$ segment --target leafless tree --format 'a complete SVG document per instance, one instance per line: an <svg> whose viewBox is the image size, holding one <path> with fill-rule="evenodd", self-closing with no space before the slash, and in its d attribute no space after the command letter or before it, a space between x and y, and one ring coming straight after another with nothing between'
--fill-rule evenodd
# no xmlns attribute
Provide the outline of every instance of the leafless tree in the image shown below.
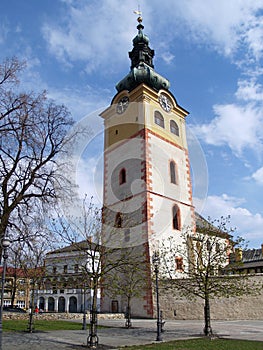
<svg viewBox="0 0 263 350"><path fill-rule="evenodd" d="M111 240L114 239L114 229L107 236L106 241L102 231L102 219L101 210L97 208L92 202L88 203L85 197L79 217L62 214L58 213L51 223L51 226L54 233L61 238L64 243L71 245L72 249L78 252L79 256L79 260L78 264L82 272L83 279L85 279L86 283L92 290L90 329L90 334L88 340L88 344L94 346L98 341L97 332L98 294L100 289L104 291L111 282L110 276L116 268L120 268L125 265L129 265L129 258L130 250L112 247Z"/></svg>
<svg viewBox="0 0 263 350"><path fill-rule="evenodd" d="M12 235L12 239L23 239L22 228L26 223L26 216L34 214L36 205L43 204L48 204L57 199L60 190L63 186L64 195L69 186L61 168L65 166L57 161L59 155L63 154L65 145L69 141L67 136L72 123L69 113L65 106L57 104L53 101L48 99L45 91L39 94L32 92L19 92L19 83L18 78L19 74L25 67L25 63L14 58L6 60L0 64L0 239L2 239L9 230ZM14 237L14 231L19 235Z"/></svg>
<svg viewBox="0 0 263 350"><path fill-rule="evenodd" d="M44 280L46 273L44 265L44 260L47 253L55 247L57 241L45 224L45 219L44 214L38 211L38 215L30 218L24 227L24 235L27 239L12 242L10 246L10 256L9 260L15 274L12 294L14 299L17 291L17 275L21 275L25 279L29 293L30 301L29 299L30 308L28 329L31 333L33 330L34 310L36 294L39 289L42 289Z"/></svg>
<svg viewBox="0 0 263 350"><path fill-rule="evenodd" d="M31 332L34 330L34 313L36 304L35 300L37 296L36 294L39 289L41 289L45 276L44 259L47 252L50 248L44 240L35 239L31 241L30 245L23 243L24 246L22 250L20 250L19 261L19 265L22 270L24 275L28 281L30 289L30 307L28 327L28 331Z"/></svg>

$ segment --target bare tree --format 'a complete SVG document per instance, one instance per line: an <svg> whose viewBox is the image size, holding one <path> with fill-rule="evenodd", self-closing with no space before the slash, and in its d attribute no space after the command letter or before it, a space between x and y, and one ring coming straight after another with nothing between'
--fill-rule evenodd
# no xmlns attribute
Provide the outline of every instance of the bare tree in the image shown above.
<svg viewBox="0 0 263 350"><path fill-rule="evenodd" d="M34 314L36 303L37 291L41 288L45 276L44 259L48 249L46 242L42 240L35 239L30 245L24 244L23 250L21 250L20 259L20 267L23 271L25 276L29 282L30 290L30 308L28 328L28 332L33 332L34 328Z"/></svg>
<svg viewBox="0 0 263 350"><path fill-rule="evenodd" d="M111 242L114 238L114 228L110 235L108 232L107 239L103 236L102 229L102 219L101 210L97 208L91 202L87 204L86 197L83 202L82 211L78 217L58 213L51 223L52 229L55 234L61 237L62 241L67 244L70 244L73 249L78 252L79 258L78 264L82 272L82 276L86 283L91 288L92 292L90 315L90 325L88 343L91 347L98 345L97 328L98 298L99 290L107 288L110 282L110 277L114 270L128 264L130 252L124 249L118 248L112 248Z"/></svg>
<svg viewBox="0 0 263 350"><path fill-rule="evenodd" d="M222 297L239 296L258 292L258 286L251 284L247 275L238 275L234 274L234 264L226 270L229 260L229 254L238 246L243 245L243 241L240 237L234 241L232 236L233 230L228 228L229 217L209 222L201 218L201 222L197 228L197 232L194 233L188 230L183 233L183 241L181 245L177 245L172 237L169 239L169 243L164 243L161 248L161 255L162 267L161 265L162 280L172 288L180 291L181 295L192 299L198 297L204 300L204 334L208 336L212 335L211 319L210 314L210 300L215 298Z"/></svg>
<svg viewBox="0 0 263 350"><path fill-rule="evenodd" d="M12 266L8 268L9 276L11 276L13 280L12 282L11 297L11 308L15 307L14 306L15 300L19 286L19 279L20 275L18 267L19 261L18 262L19 258L20 248L17 248L19 247L13 245L13 246L10 247L9 261L9 265L11 265Z"/></svg>
<svg viewBox="0 0 263 350"><path fill-rule="evenodd" d="M12 232L18 233L18 237L12 237L12 239L21 239L21 224L25 224L25 218L29 213L33 214L36 203L50 203L56 199L62 184L64 193L69 186L61 168L62 164L57 161L58 155L64 153L64 147L68 140L67 135L72 123L69 113L65 106L56 104L48 99L45 91L39 94L32 92L28 93L18 92L18 75L26 65L15 58L5 60L0 66L0 192L0 239L2 239L12 225Z"/></svg>
<svg viewBox="0 0 263 350"><path fill-rule="evenodd" d="M15 273L20 272L25 279L28 286L29 296L29 310L30 308L28 328L29 332L33 332L34 310L36 305L37 293L42 287L46 273L44 264L44 260L47 252L53 249L57 241L50 230L45 224L45 211L44 213L39 210L36 214L29 217L24 228L24 235L27 239L12 242L11 248L11 265L13 259L13 265ZM16 295L16 290L14 290L12 294ZM15 282L13 288L17 289Z"/></svg>

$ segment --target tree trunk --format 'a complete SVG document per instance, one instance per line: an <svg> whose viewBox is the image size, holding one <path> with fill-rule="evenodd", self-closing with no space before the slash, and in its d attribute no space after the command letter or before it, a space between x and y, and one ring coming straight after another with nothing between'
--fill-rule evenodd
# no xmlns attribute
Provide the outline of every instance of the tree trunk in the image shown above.
<svg viewBox="0 0 263 350"><path fill-rule="evenodd" d="M34 313L34 300L35 296L34 289L35 287L33 283L33 286L31 298L31 304L29 316L28 328L28 332L32 333L34 329L34 317L33 319Z"/></svg>
<svg viewBox="0 0 263 350"><path fill-rule="evenodd" d="M125 324L126 328L130 328L132 327L131 318L131 307L130 305L131 299L130 295L127 299L127 306L125 318L126 318L126 322Z"/></svg>
<svg viewBox="0 0 263 350"><path fill-rule="evenodd" d="M204 315L205 324L204 331L205 336L211 336L213 334L211 326L210 309L209 298L207 295L205 298Z"/></svg>

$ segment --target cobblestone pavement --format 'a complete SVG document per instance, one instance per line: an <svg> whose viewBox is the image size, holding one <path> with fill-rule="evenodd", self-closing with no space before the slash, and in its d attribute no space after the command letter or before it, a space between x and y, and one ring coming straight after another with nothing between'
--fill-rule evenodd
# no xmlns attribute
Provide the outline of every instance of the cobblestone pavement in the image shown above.
<svg viewBox="0 0 263 350"><path fill-rule="evenodd" d="M15 333L3 333L3 350L42 350L83 349L87 343L88 331L78 330L80 331L56 331L27 333L23 332ZM104 345L103 349L115 349L121 346L130 345L141 345L155 342L156 336L156 320L132 320L133 328L129 329L124 328L124 320L104 320L99 323L113 328L98 329L99 343ZM263 320L261 321L213 321L212 324L214 332L218 336L226 338L245 339L263 341ZM165 326L165 330L162 334L163 341L167 341L175 339L181 339L193 337L199 337L202 333L203 321L183 321L177 320L175 321L166 321Z"/></svg>

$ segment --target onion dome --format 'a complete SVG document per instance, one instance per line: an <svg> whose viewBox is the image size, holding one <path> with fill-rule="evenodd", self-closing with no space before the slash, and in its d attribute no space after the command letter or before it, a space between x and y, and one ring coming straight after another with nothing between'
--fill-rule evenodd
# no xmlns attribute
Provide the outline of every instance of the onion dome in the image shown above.
<svg viewBox="0 0 263 350"><path fill-rule="evenodd" d="M163 77L154 71L153 59L154 55L154 51L149 46L149 39L143 32L144 27L142 24L142 18L140 15L137 20L139 24L137 26L138 32L137 36L133 40L133 49L129 53L129 57L131 61L131 69L128 75L119 82L116 86L118 92L125 90L131 91L136 87L142 83L146 84L158 92L161 89L169 89L170 83L167 79Z"/></svg>
<svg viewBox="0 0 263 350"><path fill-rule="evenodd" d="M141 24L142 20L142 17L138 17L137 21L139 22L139 25L137 26L138 32L137 36L133 39L133 44L134 46L139 43L142 42L146 43L148 46L149 42L149 38L144 34L143 33L144 26Z"/></svg>

